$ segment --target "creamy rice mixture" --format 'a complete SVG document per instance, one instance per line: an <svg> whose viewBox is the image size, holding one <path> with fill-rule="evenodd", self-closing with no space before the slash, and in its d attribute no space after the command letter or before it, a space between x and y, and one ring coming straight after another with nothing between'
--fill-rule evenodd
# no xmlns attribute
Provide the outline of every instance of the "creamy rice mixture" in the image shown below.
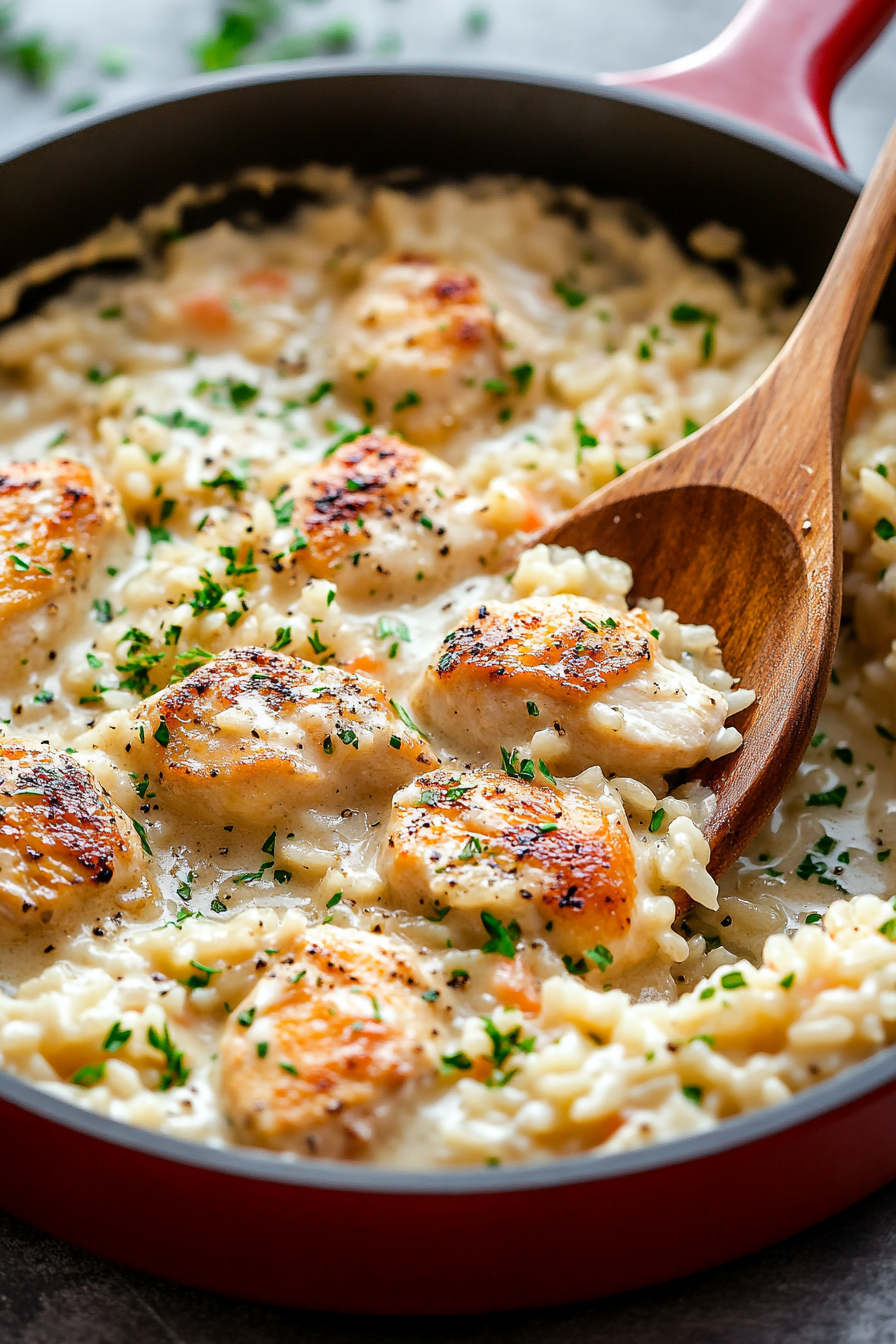
<svg viewBox="0 0 896 1344"><path fill-rule="evenodd" d="M710 222L692 234L687 252L637 212L575 191L503 178L416 193L313 167L293 177L307 200L287 225L242 231L224 222L148 253L137 277L92 276L0 334L0 616L6 653L0 684L0 1051L4 1069L87 1109L193 1140L411 1166L528 1161L587 1150L616 1151L708 1128L731 1115L779 1102L896 1040L896 922L891 847L896 847L896 382L871 341L853 394L844 468L847 613L835 673L812 747L767 828L716 888L702 831L715 800L682 772L739 748L738 715L753 698L727 674L711 628L684 624L613 558L522 543L558 513L712 418L753 382L795 325L788 275L753 264L734 231Z"/></svg>

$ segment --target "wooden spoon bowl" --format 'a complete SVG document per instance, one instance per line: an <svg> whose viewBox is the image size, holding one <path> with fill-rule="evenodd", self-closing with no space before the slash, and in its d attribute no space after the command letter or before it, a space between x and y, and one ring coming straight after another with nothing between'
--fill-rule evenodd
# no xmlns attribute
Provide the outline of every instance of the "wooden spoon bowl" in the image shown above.
<svg viewBox="0 0 896 1344"><path fill-rule="evenodd" d="M542 533L539 540L618 556L633 568L635 598L659 596L686 622L711 624L717 632L727 670L757 692L757 702L732 720L746 738L739 752L696 768L695 776L714 790L719 801L705 834L712 851L710 871L717 876L736 859L772 811L806 751L830 677L841 609L840 453L847 400L860 347L896 251L896 130L892 131L816 295L783 350L753 388L702 430L610 483Z"/></svg>

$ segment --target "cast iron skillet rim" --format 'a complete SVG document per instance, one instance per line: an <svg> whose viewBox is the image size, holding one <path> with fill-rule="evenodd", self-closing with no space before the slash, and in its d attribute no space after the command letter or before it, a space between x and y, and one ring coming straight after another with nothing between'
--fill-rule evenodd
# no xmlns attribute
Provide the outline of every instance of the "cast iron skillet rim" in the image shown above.
<svg viewBox="0 0 896 1344"><path fill-rule="evenodd" d="M402 1195L455 1195L512 1192L614 1179L697 1160L761 1140L837 1110L896 1080L896 1048L891 1048L780 1105L725 1121L715 1130L611 1156L587 1155L544 1163L489 1169L460 1168L442 1171L403 1171L358 1164L305 1159L289 1162L251 1150L213 1147L147 1130L89 1112L26 1081L0 1071L0 1100L61 1126L151 1157L215 1171L227 1176L309 1188ZM385 65L344 61L285 63L204 76L179 83L169 93L131 101L100 112L87 114L0 155L0 166L56 141L64 141L92 127L163 105L184 102L237 87L316 79L425 77L429 79L495 81L560 89L634 105L747 142L856 194L862 185L849 172L820 163L812 154L736 119L658 95L516 67L467 67L440 63Z"/></svg>
<svg viewBox="0 0 896 1344"><path fill-rule="evenodd" d="M721 1122L717 1129L623 1153L607 1155L591 1154L541 1163L493 1168L454 1168L447 1170L396 1170L366 1164L319 1159L286 1160L238 1147L219 1148L162 1134L89 1112L66 1100L43 1092L31 1083L0 1071L0 1099L66 1128L150 1157L217 1172L225 1176L302 1187L361 1193L437 1196L504 1193L589 1183L636 1175L709 1157L756 1142L841 1109L896 1079L896 1048L891 1047L835 1077L805 1090L789 1101Z"/></svg>
<svg viewBox="0 0 896 1344"><path fill-rule="evenodd" d="M316 79L421 77L451 80L472 80L543 87L587 94L609 101L630 104L715 131L763 149L857 195L863 184L850 172L821 162L808 150L735 117L657 93L602 84L598 79L578 79L517 65L466 66L437 62L384 65L343 58L338 65L332 60L278 62L200 76L177 82L165 93L132 100L101 111L90 111L66 121L64 125L0 153L0 166L56 141L63 141L87 129L137 113L236 88Z"/></svg>

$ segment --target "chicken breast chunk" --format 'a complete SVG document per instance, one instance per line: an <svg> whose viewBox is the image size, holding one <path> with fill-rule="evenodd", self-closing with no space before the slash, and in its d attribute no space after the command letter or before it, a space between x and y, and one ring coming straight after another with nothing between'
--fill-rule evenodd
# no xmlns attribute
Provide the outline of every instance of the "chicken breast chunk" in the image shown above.
<svg viewBox="0 0 896 1344"><path fill-rule="evenodd" d="M118 516L112 490L101 484L86 465L68 459L37 463L8 462L0 472L0 621L9 622L85 585L96 551Z"/></svg>
<svg viewBox="0 0 896 1344"><path fill-rule="evenodd" d="M413 698L415 711L464 751L480 752L494 758L500 745L513 746L553 762L552 769L570 775L597 763L606 773L655 778L737 748L739 735L723 726L730 710L723 694L702 684L692 672L661 654L647 614L636 608L623 615L585 598L559 595L529 598L512 604L490 603L471 615L468 624L450 632L418 683Z"/></svg>
<svg viewBox="0 0 896 1344"><path fill-rule="evenodd" d="M129 756L149 774L165 803L201 820L264 823L288 818L307 806L340 809L360 805L389 792L438 762L424 740L399 720L379 684L367 676L301 661L257 647L227 650L182 681L166 688L133 711Z"/></svg>
<svg viewBox="0 0 896 1344"><path fill-rule="evenodd" d="M593 965L614 965L614 971L656 950L654 940L636 925L637 880L632 840L624 810L610 795L598 799L573 789L541 786L485 769L459 772L440 770L422 776L396 794L380 864L394 897L406 908L433 917L448 908L473 914L479 926L481 913L487 911L505 923L515 920L526 937L543 937L555 950L576 960L599 946Z"/></svg>
<svg viewBox="0 0 896 1344"><path fill-rule="evenodd" d="M362 285L349 297L338 321L335 352L341 393L354 401L367 419L395 425L410 439L425 444L439 444L447 435L486 413L494 417L502 402L501 387L506 377L501 357L501 337L492 308L486 303L479 279L469 272L440 262L429 256L406 253L372 264ZM518 389L510 376L506 392Z"/></svg>
<svg viewBox="0 0 896 1344"><path fill-rule="evenodd" d="M433 1010L422 997L429 985L412 951L385 937L351 929L323 925L297 936L289 947L281 947L278 961L230 1017L221 1046L221 1088L226 1112L240 1142L328 1157L356 1157L392 1123L414 1084L434 1075L439 1060L434 1046L439 1034Z"/></svg>
<svg viewBox="0 0 896 1344"><path fill-rule="evenodd" d="M372 432L343 447L316 469L301 490L300 512L293 517L309 545L292 556L315 577L333 580L343 596L356 599L375 598L381 602L405 601L438 583L441 588L453 582L457 573L467 573L495 546L496 534L485 522L482 502L468 498L450 469L429 454L395 437Z"/></svg>
<svg viewBox="0 0 896 1344"><path fill-rule="evenodd" d="M151 895L146 880L146 860L134 825L87 770L70 755L12 737L0 743L0 910L21 927L46 925L56 915L97 892L108 892L121 905L137 906Z"/></svg>

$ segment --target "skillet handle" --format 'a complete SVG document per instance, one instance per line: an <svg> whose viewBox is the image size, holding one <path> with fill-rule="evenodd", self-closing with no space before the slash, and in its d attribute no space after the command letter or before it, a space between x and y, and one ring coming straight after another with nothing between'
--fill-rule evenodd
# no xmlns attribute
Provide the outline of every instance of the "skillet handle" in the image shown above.
<svg viewBox="0 0 896 1344"><path fill-rule="evenodd" d="M666 94L750 123L807 149L830 166L845 167L830 121L830 100L840 80L880 35L896 10L896 0L747 0L726 29L718 37L696 53L664 65L639 71L598 75L598 80L605 84Z"/></svg>

